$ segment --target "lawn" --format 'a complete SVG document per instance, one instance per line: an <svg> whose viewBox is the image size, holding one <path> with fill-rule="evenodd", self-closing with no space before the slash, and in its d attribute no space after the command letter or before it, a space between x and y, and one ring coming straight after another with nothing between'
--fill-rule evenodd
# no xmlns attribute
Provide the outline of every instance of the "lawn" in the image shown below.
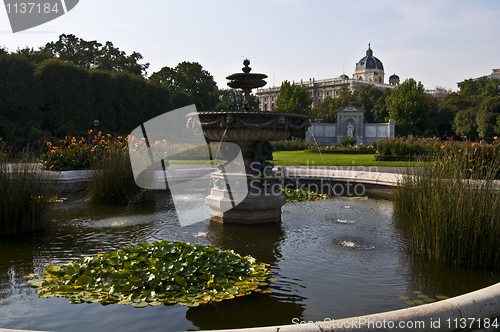
<svg viewBox="0 0 500 332"><path fill-rule="evenodd" d="M409 163L405 161L375 161L375 154L336 154L326 153L322 154L314 153L306 153L301 150L296 151L273 151L273 163L276 165L293 165L326 166L376 166L381 167L385 166L392 167L397 167L416 166L417 162ZM210 164L210 162L206 160L169 160L170 164ZM212 162L216 164L222 163L219 161Z"/></svg>
<svg viewBox="0 0 500 332"><path fill-rule="evenodd" d="M375 161L375 154L331 154L325 153L320 155L319 153L306 153L303 151L273 151L273 163L276 165L298 165L321 166L327 165L328 166L377 166L381 167L383 166L396 167L417 166L415 162L411 163L404 161Z"/></svg>

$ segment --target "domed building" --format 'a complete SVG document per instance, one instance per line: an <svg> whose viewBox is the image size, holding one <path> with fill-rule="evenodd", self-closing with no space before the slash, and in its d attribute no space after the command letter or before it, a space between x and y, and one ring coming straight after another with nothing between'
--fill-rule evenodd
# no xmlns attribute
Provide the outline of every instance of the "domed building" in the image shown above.
<svg viewBox="0 0 500 332"><path fill-rule="evenodd" d="M400 81L400 79L398 75L394 74L389 77L389 84L392 85L399 85Z"/></svg>
<svg viewBox="0 0 500 332"><path fill-rule="evenodd" d="M384 83L384 68L382 62L377 58L373 56L373 52L369 43L369 47L366 52L366 56L360 59L358 63L356 63L356 68L353 75L354 79L372 82L380 83Z"/></svg>
<svg viewBox="0 0 500 332"><path fill-rule="evenodd" d="M356 64L355 70L351 78L344 73L338 77L318 80L314 78L310 78L302 81L293 83L308 89L313 100L312 107L327 97L337 98L342 87L347 86L352 92L356 91L362 86L370 85L382 90L387 88L394 89L399 83L399 77L395 74L390 77L398 80L392 80L388 84L384 82L384 65L377 57L373 56L373 51L368 43L368 49L365 56L359 60ZM276 100L279 93L280 87L271 87L257 90L255 94L259 98L260 104L260 109L264 111L269 111L276 107Z"/></svg>

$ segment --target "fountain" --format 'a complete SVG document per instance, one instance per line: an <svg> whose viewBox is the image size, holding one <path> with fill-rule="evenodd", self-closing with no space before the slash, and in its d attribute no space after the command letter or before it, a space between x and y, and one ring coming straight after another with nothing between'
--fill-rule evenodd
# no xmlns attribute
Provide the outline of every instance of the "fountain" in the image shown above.
<svg viewBox="0 0 500 332"><path fill-rule="evenodd" d="M250 62L247 58L243 63L243 73L237 73L227 76L229 87L242 89L244 93L244 106L243 111L228 111L220 112L214 111L197 113L205 136L212 140L220 142L230 142L236 144L241 151L246 175L248 194L242 202L236 205L230 190L226 188L227 178L241 176L241 174L222 173L216 173L211 176L214 184L205 200L210 209L211 220L224 223L259 224L281 221L281 208L285 203L285 198L281 193L281 185L277 175L272 169L274 165L268 160L272 160L272 148L270 141L282 140L288 138L291 131L305 131L310 125L310 120L306 115L271 112L262 112L251 108L249 102L249 96L252 89L264 86L267 74L251 73ZM222 207L233 206L229 211ZM231 152L226 153L227 158L231 158Z"/></svg>

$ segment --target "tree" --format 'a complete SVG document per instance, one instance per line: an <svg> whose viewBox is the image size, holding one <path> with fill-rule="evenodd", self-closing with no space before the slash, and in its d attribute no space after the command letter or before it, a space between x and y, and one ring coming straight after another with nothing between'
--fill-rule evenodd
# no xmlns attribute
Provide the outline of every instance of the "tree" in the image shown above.
<svg viewBox="0 0 500 332"><path fill-rule="evenodd" d="M313 108L310 113L310 118L314 121L319 121L327 123L335 123L337 120L337 112L336 112L339 107L337 105L337 99L332 98L331 96L327 96L321 101L315 104Z"/></svg>
<svg viewBox="0 0 500 332"><path fill-rule="evenodd" d="M459 94L470 98L473 103L479 102L485 97L495 97L499 95L500 79L496 78L492 78L490 79L484 76L475 80L471 79L465 80L457 84L460 89Z"/></svg>
<svg viewBox="0 0 500 332"><path fill-rule="evenodd" d="M137 63L143 58L139 52L133 52L130 56L124 52L113 46L112 42L107 41L104 46L96 41L86 41L71 34L61 34L58 41L54 42L50 42L46 44L43 50L47 51L54 57L65 61L69 61L88 69L95 68L110 71L122 71L137 75L145 75L150 63L142 64Z"/></svg>
<svg viewBox="0 0 500 332"><path fill-rule="evenodd" d="M389 112L387 108L386 100L393 92L390 88L385 88L382 94L379 98L375 103L371 111L373 122L377 123L388 122L389 120Z"/></svg>
<svg viewBox="0 0 500 332"><path fill-rule="evenodd" d="M222 89L215 92L217 96L219 101L216 106L214 110L221 111L243 111L243 106L244 95L241 90L233 89ZM250 97L250 109L259 109L259 100L255 95L251 94Z"/></svg>
<svg viewBox="0 0 500 332"><path fill-rule="evenodd" d="M287 113L295 113L308 115L310 114L311 106L313 99L310 95L308 89L300 86L301 85L292 84L288 81L284 81L281 86L279 95L276 100L276 108L272 111Z"/></svg>
<svg viewBox="0 0 500 332"><path fill-rule="evenodd" d="M435 130L432 121L429 117L430 107L429 101L425 94L425 89L421 82L416 82L412 77L395 88L395 92L386 99L386 103L389 113L389 117L396 121L396 133L403 136L412 134L418 136L434 134Z"/></svg>
<svg viewBox="0 0 500 332"><path fill-rule="evenodd" d="M42 48L36 50L33 48L26 47L22 49L19 49L14 53L23 56L30 62L34 64L39 64L48 59L53 58L53 56L49 51Z"/></svg>
<svg viewBox="0 0 500 332"><path fill-rule="evenodd" d="M477 136L477 125L476 121L477 115L477 111L478 111L477 107L471 107L464 110L460 110L456 115L454 120L454 124L453 128L456 134L462 137L467 137L469 138Z"/></svg>
<svg viewBox="0 0 500 332"><path fill-rule="evenodd" d="M496 135L500 134L496 129L497 117L500 116L500 97L490 97L488 96L483 99L479 108L476 119L477 125L477 130L480 137L492 137Z"/></svg>
<svg viewBox="0 0 500 332"><path fill-rule="evenodd" d="M198 62L181 62L174 68L164 67L159 71L152 74L149 78L150 81L168 86L173 93L180 91L187 93L193 98L197 108L200 111L204 111L213 110L217 103L217 98L214 92L216 91L216 84L209 72L203 69L203 68Z"/></svg>
<svg viewBox="0 0 500 332"><path fill-rule="evenodd" d="M16 147L24 145L30 141L28 141L31 130L38 129L42 126L43 115L40 109L43 99L43 91L39 82L34 76L35 66L29 62L24 57L17 55L4 55L0 57L0 136L5 138L8 145Z"/></svg>
<svg viewBox="0 0 500 332"><path fill-rule="evenodd" d="M68 62L55 59L48 59L39 65L36 70L35 75L38 79L45 92L42 110L44 114L44 129L48 130L59 137L63 137L67 135L82 135L93 126L93 121L95 120L94 105L90 72L81 67Z"/></svg>

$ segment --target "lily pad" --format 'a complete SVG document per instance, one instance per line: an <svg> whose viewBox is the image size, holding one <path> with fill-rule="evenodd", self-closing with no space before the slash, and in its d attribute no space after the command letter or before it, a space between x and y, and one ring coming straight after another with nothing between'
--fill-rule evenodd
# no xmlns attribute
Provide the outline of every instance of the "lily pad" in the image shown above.
<svg viewBox="0 0 500 332"><path fill-rule="evenodd" d="M38 297L67 297L72 304L99 302L103 305L118 303L124 305L132 304L135 308L143 308L149 305L154 306L161 304L170 305L177 303L193 308L200 304L228 299L261 291L261 286L267 285L269 271L266 264L256 262L253 257L239 255L230 250L224 251L217 248L179 242L157 241L151 244L145 243L92 257L85 257L58 267L52 265L46 268L44 279L32 279L27 281L31 286L37 288Z"/></svg>
<svg viewBox="0 0 500 332"><path fill-rule="evenodd" d="M439 295L435 297L437 298L435 299L442 300L449 299L449 297L444 295Z"/></svg>

